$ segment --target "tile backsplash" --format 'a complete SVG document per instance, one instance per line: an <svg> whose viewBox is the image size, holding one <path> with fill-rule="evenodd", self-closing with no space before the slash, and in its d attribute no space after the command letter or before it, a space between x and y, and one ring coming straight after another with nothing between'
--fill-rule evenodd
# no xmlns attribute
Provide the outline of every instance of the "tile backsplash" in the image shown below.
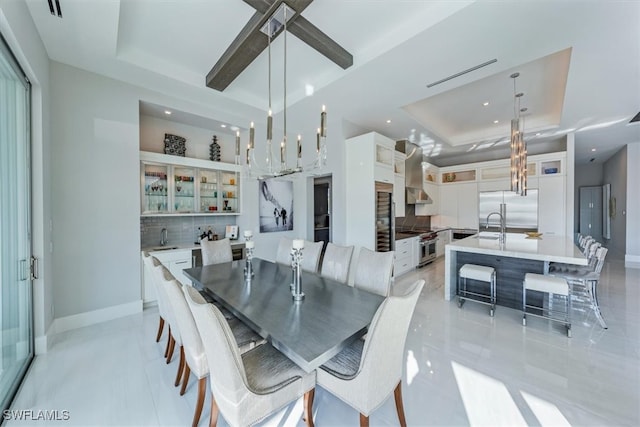
<svg viewBox="0 0 640 427"><path fill-rule="evenodd" d="M226 225L236 225L236 216L177 216L175 217L143 217L140 222L141 244L142 248L158 246L160 242L162 229L166 227L168 234L168 246L174 245L191 244L196 241L196 234L200 227L200 233L206 231L210 227L220 238L224 237Z"/></svg>
<svg viewBox="0 0 640 427"><path fill-rule="evenodd" d="M396 229L400 229L402 228L409 229L413 228L418 229L431 229L431 216L418 215L418 217L415 213L415 205L406 205L405 210L405 217L396 217Z"/></svg>

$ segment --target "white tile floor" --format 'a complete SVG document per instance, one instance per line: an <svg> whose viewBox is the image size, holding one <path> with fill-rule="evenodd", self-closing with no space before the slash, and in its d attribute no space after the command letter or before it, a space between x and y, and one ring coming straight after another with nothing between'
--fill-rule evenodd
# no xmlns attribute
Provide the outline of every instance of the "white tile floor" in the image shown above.
<svg viewBox="0 0 640 427"><path fill-rule="evenodd" d="M603 314L609 325L608 331L601 329L592 313L575 311L572 339L567 338L562 327L531 317L526 328L521 326L521 313L515 310L499 307L494 318L489 317L487 306L467 302L462 309L443 299L443 260L404 276L396 285L398 289L421 277L427 282L417 307L407 340L405 377L403 387L406 416L409 426L436 425L500 425L583 426L640 425L640 269L624 269L622 260L611 258L604 267L599 293ZM177 363L177 357L167 367L162 356L166 335L159 344L154 341L158 312L152 308L142 314L59 334L48 354L36 359L11 409L69 410L70 421L50 424L79 425L140 426L144 425L183 426L191 424L197 384L192 378L187 394L181 398L173 384ZM317 426L358 425L358 413L318 387L314 407L314 418ZM269 418L264 425L304 425L300 420L303 405L298 401ZM371 416L371 425L398 425L392 398ZM200 425L208 425L210 399L208 395ZM8 426L29 424L24 422L7 422ZM47 424L40 421L31 424L41 426Z"/></svg>

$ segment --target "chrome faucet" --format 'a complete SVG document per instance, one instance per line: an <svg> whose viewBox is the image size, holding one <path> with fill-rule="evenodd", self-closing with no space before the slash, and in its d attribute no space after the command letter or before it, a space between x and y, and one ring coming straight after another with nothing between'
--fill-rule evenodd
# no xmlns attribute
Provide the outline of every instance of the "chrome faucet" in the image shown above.
<svg viewBox="0 0 640 427"><path fill-rule="evenodd" d="M500 206L500 212L492 212L487 216L486 221L485 228L489 228L489 218L493 215L498 215L500 218L500 229L499 244L504 245L506 238L506 204L502 203Z"/></svg>
<svg viewBox="0 0 640 427"><path fill-rule="evenodd" d="M161 231L161 236L160 245L163 246L167 245L168 241L168 232L166 228L163 228Z"/></svg>

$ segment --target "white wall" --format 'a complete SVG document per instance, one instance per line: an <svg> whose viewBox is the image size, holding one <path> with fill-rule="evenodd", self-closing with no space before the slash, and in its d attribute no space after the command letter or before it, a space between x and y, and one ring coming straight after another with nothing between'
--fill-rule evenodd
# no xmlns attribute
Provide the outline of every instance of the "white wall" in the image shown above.
<svg viewBox="0 0 640 427"><path fill-rule="evenodd" d="M35 345L37 355L47 351L47 343L46 334L53 320L53 295L54 283L52 277L53 268L49 248L51 237L49 222L51 218L50 157L49 106L49 60L25 2L19 1L0 0L0 31L32 84L32 117L31 135L32 141L31 149L32 181L32 254L39 259L39 277L33 283L33 309Z"/></svg>
<svg viewBox="0 0 640 427"><path fill-rule="evenodd" d="M56 284L54 298L56 318L70 316L140 300L139 267L139 162L138 100L135 89L119 82L52 61L51 66L52 169L54 264L54 280Z"/></svg>
<svg viewBox="0 0 640 427"><path fill-rule="evenodd" d="M640 191L637 184L640 183L640 168L637 167L640 163L640 142L627 145L627 183L626 242L625 266L640 267L640 239L637 237L640 236Z"/></svg>
<svg viewBox="0 0 640 427"><path fill-rule="evenodd" d="M189 113L224 120L214 109L221 105L203 106L107 78L52 61L51 70L52 100L53 164L54 266L56 318L64 318L130 304L140 300L139 253L140 244L139 193L139 100L167 106ZM256 234L257 256L274 259L279 236L307 237L309 186L310 177L291 177L294 181L295 228L292 232L258 234L258 186L255 180L244 181L242 198L243 214L236 220L242 229L251 228ZM343 145L342 132L334 125L334 134L328 137L328 164L324 172L334 174L334 240L340 244L344 235L344 210ZM256 145L258 150L258 135L265 131L256 125ZM339 117L329 117L330 122L342 123ZM289 150L290 161L295 155L294 150Z"/></svg>

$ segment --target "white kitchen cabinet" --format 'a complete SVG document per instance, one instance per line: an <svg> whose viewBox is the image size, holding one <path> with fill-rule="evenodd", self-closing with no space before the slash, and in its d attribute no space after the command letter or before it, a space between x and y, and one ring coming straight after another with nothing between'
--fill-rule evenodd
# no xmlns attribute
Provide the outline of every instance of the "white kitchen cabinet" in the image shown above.
<svg viewBox="0 0 640 427"><path fill-rule="evenodd" d="M374 133L373 137L374 141L375 164L374 175L376 181L394 184L394 180L395 142L381 135Z"/></svg>
<svg viewBox="0 0 640 427"><path fill-rule="evenodd" d="M551 176L540 176L538 179L538 228L539 232L546 234L565 235L566 219L565 209L566 199L566 177L563 175L555 175Z"/></svg>
<svg viewBox="0 0 640 427"><path fill-rule="evenodd" d="M394 277L397 277L415 269L417 264L416 259L416 254L418 242L418 237L413 237L411 238L402 239L396 241L395 247L394 270Z"/></svg>
<svg viewBox="0 0 640 427"><path fill-rule="evenodd" d="M190 285L191 281L184 275L182 270L192 267L192 249L176 249L172 250L150 251L149 254L156 257L173 275L180 283ZM157 300L155 288L152 281L154 277L149 277L152 272L148 272L143 266L143 286L142 293L143 303L147 304Z"/></svg>
<svg viewBox="0 0 640 427"><path fill-rule="evenodd" d="M395 205L395 217L405 217L406 213L406 201L405 180L404 176L401 176L395 173L394 179L393 198Z"/></svg>
<svg viewBox="0 0 640 427"><path fill-rule="evenodd" d="M436 243L436 256L439 257L444 255L445 251L445 246L451 242L451 229L446 229L444 230L437 231L438 237Z"/></svg>
<svg viewBox="0 0 640 427"><path fill-rule="evenodd" d="M462 182L460 183L449 183L440 186L440 199L439 203L440 207L440 226L474 229L478 229L478 186L476 182Z"/></svg>
<svg viewBox="0 0 640 427"><path fill-rule="evenodd" d="M458 189L458 226L462 228L473 229L478 229L478 190L477 183L473 182L468 183L462 183L457 185Z"/></svg>
<svg viewBox="0 0 640 427"><path fill-rule="evenodd" d="M240 178L241 166L209 161L147 152L140 152L141 166L141 215L187 214L192 215L231 215L240 213Z"/></svg>
<svg viewBox="0 0 640 427"><path fill-rule="evenodd" d="M457 211L458 207L457 194L457 185L441 185L439 188L440 200L439 206L440 226L449 227L457 227Z"/></svg>
<svg viewBox="0 0 640 427"><path fill-rule="evenodd" d="M351 138L345 141L345 153L346 175L345 179L346 211L345 223L346 228L345 239L346 244L365 247L371 250L376 250L376 182L381 183L385 186L390 185L392 192L394 184L394 152L395 142L389 138L374 132Z"/></svg>
<svg viewBox="0 0 640 427"><path fill-rule="evenodd" d="M395 205L395 217L404 217L406 214L406 190L405 192L406 185L405 168L406 154L396 151L394 153L394 179L393 198Z"/></svg>

